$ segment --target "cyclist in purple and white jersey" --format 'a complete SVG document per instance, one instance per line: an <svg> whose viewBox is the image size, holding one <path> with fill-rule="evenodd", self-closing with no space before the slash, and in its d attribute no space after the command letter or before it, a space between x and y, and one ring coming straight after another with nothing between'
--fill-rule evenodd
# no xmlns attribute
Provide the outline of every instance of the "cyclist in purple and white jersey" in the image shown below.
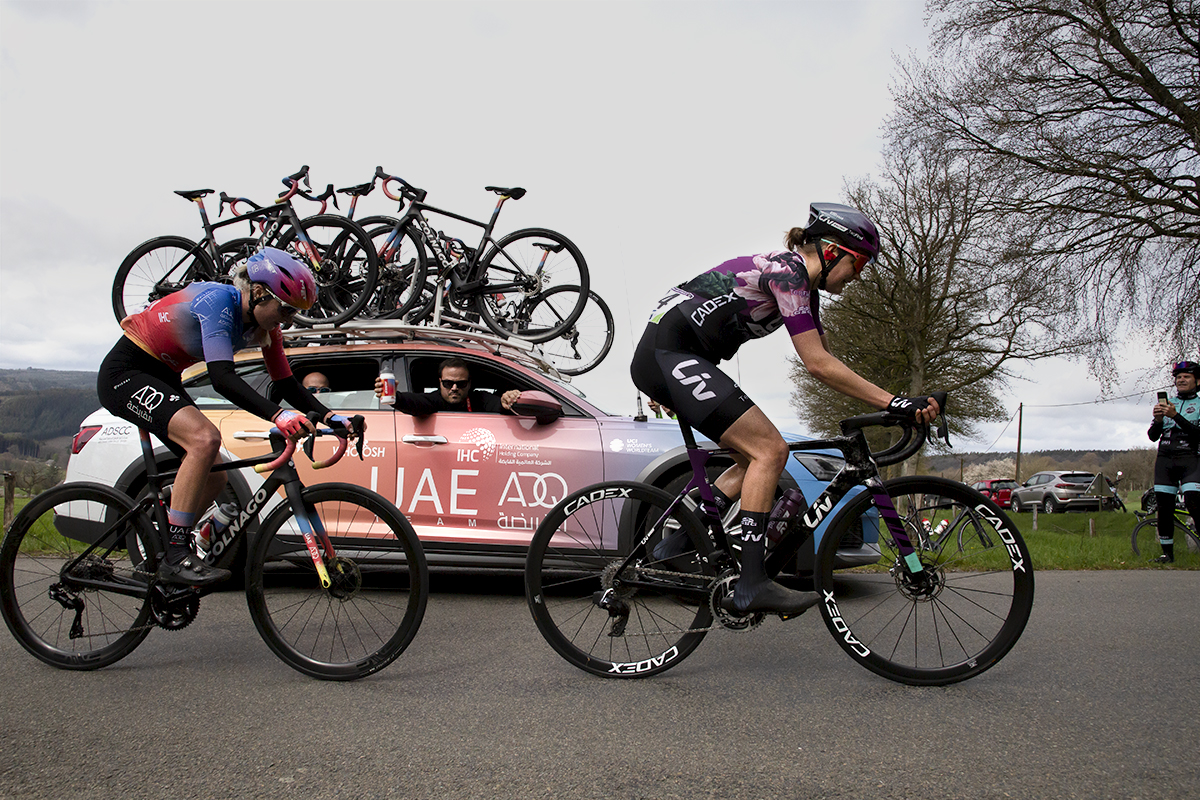
<svg viewBox="0 0 1200 800"><path fill-rule="evenodd" d="M716 499L722 513L740 494L742 555L741 572L732 597L722 601L726 610L739 614L763 611L797 615L818 602L816 593L792 591L770 580L763 569L766 522L789 451L774 424L716 364L733 356L743 343L785 327L805 368L820 381L842 393L921 422L931 422L940 411L935 399L897 397L856 374L830 353L819 317L818 289L837 294L878 256L880 240L875 226L863 213L842 204L811 204L808 226L789 230L785 250L733 259L673 288L657 305L633 358L631 373L635 386L715 442L740 454L734 465L716 480ZM665 538L655 549L655 558L671 558L688 545L686 534L678 532Z"/></svg>
<svg viewBox="0 0 1200 800"><path fill-rule="evenodd" d="M283 351L281 325L290 322L297 311L311 308L316 297L316 285L310 270L281 250L265 247L235 273L233 286L216 283L196 283L157 301L120 323L125 333L100 365L97 388L101 404L114 414L151 432L183 460L172 488L168 517L169 535L158 577L166 583L199 586L230 578L230 571L209 566L191 552L192 527L198 513L211 506L226 482L224 472L209 472L219 456L221 441L219 430L201 413L182 386L180 373L193 363L206 362L213 387L236 405L273 423L292 438L314 428L303 412L315 412L328 423L344 427L347 421L324 406L295 379ZM299 411L286 410L254 391L234 370L233 353L246 347L262 347L266 368L281 396Z"/></svg>

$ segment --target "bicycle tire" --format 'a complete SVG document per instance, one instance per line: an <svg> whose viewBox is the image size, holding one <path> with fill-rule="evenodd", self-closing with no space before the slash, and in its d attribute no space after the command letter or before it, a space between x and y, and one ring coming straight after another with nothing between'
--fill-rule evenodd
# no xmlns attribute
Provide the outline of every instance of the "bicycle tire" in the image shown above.
<svg viewBox="0 0 1200 800"><path fill-rule="evenodd" d="M1131 535L1131 543L1133 551L1136 555L1144 555L1149 556L1156 552L1161 552L1161 547L1159 543L1157 520L1156 516L1151 516L1138 523L1134 528ZM1187 526L1175 518L1174 525L1174 534L1175 550L1177 558L1183 554L1180 545L1189 552L1194 553L1200 552L1200 540Z"/></svg>
<svg viewBox="0 0 1200 800"><path fill-rule="evenodd" d="M572 325L562 334L541 344L543 354L561 374L575 376L583 374L600 364L610 350L614 340L615 328L612 314L606 303L593 291L589 290L583 311ZM531 319L537 320L543 305L553 305L559 297L568 297L567 303L574 303L575 287L555 287L544 293L540 302L531 313Z"/></svg>
<svg viewBox="0 0 1200 800"><path fill-rule="evenodd" d="M428 568L421 544L408 520L390 503L375 492L350 484L327 483L305 488L301 495L311 518L321 519L338 555L338 562L325 564L333 581L329 589L322 588L290 503L283 503L263 522L247 560L246 584L248 605L257 630L270 649L289 666L306 675L327 680L354 680L373 674L394 661L412 641L424 615L429 589Z"/></svg>
<svg viewBox="0 0 1200 800"><path fill-rule="evenodd" d="M258 252L260 243L258 238L244 237L231 240L220 245L217 252L222 262L217 266L222 280L228 280L236 267Z"/></svg>
<svg viewBox="0 0 1200 800"><path fill-rule="evenodd" d="M925 517L936 527L941 518L951 518L965 509L976 513L991 529L987 543L978 538L966 542L963 549L948 547L953 537L944 537L938 547L916 550L931 583L919 587L904 568L870 491L853 498L831 523L818 548L815 577L823 620L841 647L861 665L884 678L911 685L946 685L971 678L994 666L1016 643L1028 620L1033 605L1034 581L1029 552L1016 527L992 501L963 484L940 478L917 476L894 479L883 483L904 526L922 525ZM864 536L869 544L876 538L882 556L876 565L834 572L834 558L843 537ZM930 506L926 497L943 498L935 508Z"/></svg>
<svg viewBox="0 0 1200 800"><path fill-rule="evenodd" d="M304 218L299 224L316 249L315 253L306 252L295 228L290 226L281 233L276 246L311 267L317 285L318 296L312 308L295 316L296 323L301 326L320 324L339 325L355 317L370 299L376 285L378 268L377 257L368 234L355 222L340 216L325 214Z"/></svg>
<svg viewBox="0 0 1200 800"><path fill-rule="evenodd" d="M139 312L151 303L183 288L193 282L216 279L217 271L211 257L201 244L180 236L159 236L141 243L128 254L117 269L112 290L113 309L118 322L130 314Z"/></svg>
<svg viewBox="0 0 1200 800"><path fill-rule="evenodd" d="M373 318L396 319L404 317L422 300L422 291L425 285L428 263L423 244L410 228L404 229L396 238L398 245L388 245L395 230L395 225L374 228L368 233L376 250L379 262L377 280L374 292L363 310L365 316Z"/></svg>
<svg viewBox="0 0 1200 800"><path fill-rule="evenodd" d="M472 295L476 310L486 326L499 336L513 336L537 343L560 337L578 318L587 302L589 286L588 268L581 252L569 239L553 231L542 229L522 229L502 237L486 254L468 278L468 284L486 280L482 290ZM551 323L541 321L534 327L530 315L545 293L556 287L575 287L579 297L573 307L558 320Z"/></svg>
<svg viewBox="0 0 1200 800"><path fill-rule="evenodd" d="M593 484L565 497L544 518L530 543L525 572L527 602L537 627L550 646L568 662L589 673L606 677L631 678L656 675L678 664L697 647L713 620L708 594L716 577L711 566L698 558L695 552L705 552L708 535L697 518L679 503L668 517L662 515L677 498L657 488L633 481L615 481ZM665 529L673 531L677 525L687 531L695 550L668 563L648 557ZM640 554L631 573L615 574L624 556L637 547ZM611 612L598 605L609 588L618 604Z"/></svg>
<svg viewBox="0 0 1200 800"><path fill-rule="evenodd" d="M68 483L53 488L33 498L16 516L0 547L0 610L10 631L21 645L35 657L52 666L70 670L89 670L108 666L129 654L144 640L153 626L149 587L151 576L137 568L148 555L154 564L159 551L157 531L129 497L111 487L89 483ZM107 535L122 538L121 547L104 560L96 556L80 564L73 573L122 585L129 594L72 584L61 568L88 548L83 542L63 535L63 530L78 535L105 535L101 532L85 533L90 527L114 521L133 510L133 517L119 530L113 529ZM91 526L80 520L84 515L95 521Z"/></svg>

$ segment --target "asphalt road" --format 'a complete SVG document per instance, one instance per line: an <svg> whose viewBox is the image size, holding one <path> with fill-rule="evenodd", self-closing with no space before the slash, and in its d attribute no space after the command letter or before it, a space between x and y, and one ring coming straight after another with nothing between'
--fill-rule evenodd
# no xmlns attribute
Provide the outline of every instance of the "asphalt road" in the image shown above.
<svg viewBox="0 0 1200 800"><path fill-rule="evenodd" d="M1200 572L1039 572L1035 611L1023 638L1002 663L973 681L944 688L913 688L891 683L858 667L833 643L816 613L785 624L773 619L749 634L713 633L681 666L653 679L619 682L586 676L557 657L540 638L524 605L519 578L438 574L423 626L409 650L384 672L360 682L336 685L307 679L276 660L257 636L241 595L230 593L205 598L198 621L180 633L155 631L137 651L113 667L90 673L59 672L29 657L5 631L0 637L0 798L601 798L608 800L643 798L1196 798L1200 791Z"/></svg>

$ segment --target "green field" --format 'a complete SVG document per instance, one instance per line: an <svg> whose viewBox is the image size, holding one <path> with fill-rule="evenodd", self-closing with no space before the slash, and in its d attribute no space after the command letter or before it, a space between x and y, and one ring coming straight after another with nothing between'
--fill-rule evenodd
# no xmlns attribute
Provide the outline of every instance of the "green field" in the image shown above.
<svg viewBox="0 0 1200 800"><path fill-rule="evenodd" d="M1129 537L1138 519L1131 513L1107 511L1090 513L1038 514L1038 531L1032 528L1032 512L1017 514L1006 512L1020 530L1030 549L1035 569L1089 570L1094 569L1200 569L1200 553L1189 553L1186 544L1176 537L1176 563L1166 568L1148 564L1150 558L1159 555L1156 548L1153 553L1133 554ZM19 496L14 502L18 512L29 500ZM1089 520L1095 520L1095 536L1089 534ZM1136 500L1129 507L1136 508ZM4 502L0 498L0 510Z"/></svg>

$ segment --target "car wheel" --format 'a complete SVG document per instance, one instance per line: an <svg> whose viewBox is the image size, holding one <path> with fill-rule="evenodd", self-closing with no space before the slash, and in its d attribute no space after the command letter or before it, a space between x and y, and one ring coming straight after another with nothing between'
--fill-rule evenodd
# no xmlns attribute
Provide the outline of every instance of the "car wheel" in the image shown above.
<svg viewBox="0 0 1200 800"><path fill-rule="evenodd" d="M1052 495L1047 495L1043 500L1042 504L1044 513L1051 514L1059 511L1060 507Z"/></svg>
<svg viewBox="0 0 1200 800"><path fill-rule="evenodd" d="M1024 510L1018 498L1014 494L1010 501L1010 506L1011 510L1015 513L1020 513Z"/></svg>

